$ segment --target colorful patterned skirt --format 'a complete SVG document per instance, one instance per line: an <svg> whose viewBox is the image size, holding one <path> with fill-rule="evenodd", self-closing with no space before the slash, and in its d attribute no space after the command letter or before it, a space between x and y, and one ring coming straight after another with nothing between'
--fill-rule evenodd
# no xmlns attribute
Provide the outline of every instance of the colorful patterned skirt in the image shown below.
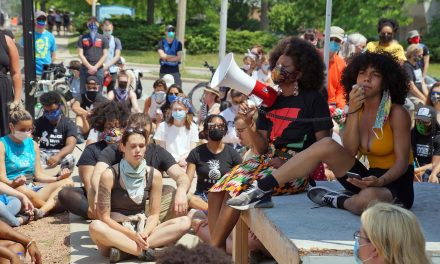
<svg viewBox="0 0 440 264"><path fill-rule="evenodd" d="M290 151L285 149L277 150L273 153L254 157L245 162L234 167L230 172L226 174L215 184L211 188L208 192L215 192L228 191L232 198L239 194L244 190L246 190L253 181L261 179L271 174L276 169L268 165L270 159L278 157L284 159L289 159L295 154ZM307 190L309 182L309 178L307 176L306 178L296 179L292 181L288 182L281 186L274 188L273 195L284 195L300 193ZM315 174L317 171L322 172L323 168L322 163L313 174Z"/></svg>

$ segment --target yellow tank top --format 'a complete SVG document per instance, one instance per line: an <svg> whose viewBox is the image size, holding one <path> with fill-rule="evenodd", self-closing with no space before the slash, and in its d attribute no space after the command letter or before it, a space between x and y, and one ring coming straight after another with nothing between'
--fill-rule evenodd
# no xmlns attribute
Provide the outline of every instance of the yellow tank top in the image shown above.
<svg viewBox="0 0 440 264"><path fill-rule="evenodd" d="M373 136L369 151L363 148L361 143L359 147L359 152L367 157L369 164L370 168L375 168L388 169L392 167L396 161L396 157L394 151L394 143L393 134L389 118L383 125L383 133L378 129L374 129L379 139L373 135ZM413 154L411 148L410 149L409 161L408 164L411 165L414 159ZM363 112L363 108L359 113L359 120L361 117Z"/></svg>

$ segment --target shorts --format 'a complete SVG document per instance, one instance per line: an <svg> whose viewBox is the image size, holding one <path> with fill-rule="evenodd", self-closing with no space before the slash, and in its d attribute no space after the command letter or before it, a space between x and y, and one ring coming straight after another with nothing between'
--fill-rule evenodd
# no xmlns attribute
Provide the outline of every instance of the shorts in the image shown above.
<svg viewBox="0 0 440 264"><path fill-rule="evenodd" d="M200 198L205 202L208 203L208 192L198 191L197 190L194 194L194 195L199 197Z"/></svg>
<svg viewBox="0 0 440 264"><path fill-rule="evenodd" d="M162 194L161 199L160 208L159 219L160 223L162 223L175 217L173 212L174 210L173 206L174 204L174 198L176 190L173 191L166 194ZM149 200L147 200L145 206L145 214L148 215L149 209ZM189 201L191 196L190 194L187 194L187 201Z"/></svg>
<svg viewBox="0 0 440 264"><path fill-rule="evenodd" d="M26 186L27 188L33 190L31 191L37 192L43 188L45 186L36 185L33 183L28 183L30 184L26 184Z"/></svg>
<svg viewBox="0 0 440 264"><path fill-rule="evenodd" d="M383 187L387 188L390 191L393 197L395 204L401 204L408 209L412 207L414 200L414 191L413 187L414 171L414 167L411 165L409 165L405 173L398 178L394 181ZM388 169L374 168L367 169L359 160L356 160L355 165L348 171L359 174L362 178L367 177L373 175L377 177L381 177L385 173L389 170ZM344 188L350 191L355 193L359 193L361 189L348 182L347 181L347 175L337 179L344 187Z"/></svg>

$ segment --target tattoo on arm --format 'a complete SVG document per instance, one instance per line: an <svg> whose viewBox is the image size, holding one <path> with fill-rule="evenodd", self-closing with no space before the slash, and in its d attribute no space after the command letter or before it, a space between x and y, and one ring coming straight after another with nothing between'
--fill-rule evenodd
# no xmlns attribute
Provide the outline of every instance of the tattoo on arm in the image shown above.
<svg viewBox="0 0 440 264"><path fill-rule="evenodd" d="M100 214L110 213L111 207L111 193L107 186L101 181L99 185L98 194L98 200L97 207Z"/></svg>

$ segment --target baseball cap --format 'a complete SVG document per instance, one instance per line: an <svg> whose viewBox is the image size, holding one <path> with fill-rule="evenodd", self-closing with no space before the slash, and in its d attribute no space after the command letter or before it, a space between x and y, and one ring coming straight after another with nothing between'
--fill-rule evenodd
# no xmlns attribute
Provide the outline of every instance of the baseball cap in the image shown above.
<svg viewBox="0 0 440 264"><path fill-rule="evenodd" d="M419 32L416 30L412 30L410 31L409 31L407 35L407 39L409 39L415 37L420 36Z"/></svg>
<svg viewBox="0 0 440 264"><path fill-rule="evenodd" d="M330 31L330 38L337 38L341 40L342 42L344 39L345 31L341 28L337 26L331 26Z"/></svg>
<svg viewBox="0 0 440 264"><path fill-rule="evenodd" d="M97 76L91 75L92 76L88 76L87 79L87 83L89 83L90 81L94 81L97 85L99 81L98 80Z"/></svg>
<svg viewBox="0 0 440 264"><path fill-rule="evenodd" d="M165 81L167 88L171 88L169 87L175 83L174 77L170 74L166 74L161 78Z"/></svg>
<svg viewBox="0 0 440 264"><path fill-rule="evenodd" d="M166 30L166 32L171 32L169 31L175 32L175 30L174 26L170 25L167 25Z"/></svg>
<svg viewBox="0 0 440 264"><path fill-rule="evenodd" d="M38 11L36 11L34 15L35 20L36 19L43 16L43 17L47 18L47 17L46 13L40 10Z"/></svg>
<svg viewBox="0 0 440 264"><path fill-rule="evenodd" d="M434 108L427 106L423 106L418 109L416 115L415 114L415 119L421 120L424 121L432 121L432 119L436 116L436 112Z"/></svg>
<svg viewBox="0 0 440 264"><path fill-rule="evenodd" d="M210 87L206 87L205 86L204 91L212 93L218 96L220 96L219 91Z"/></svg>

